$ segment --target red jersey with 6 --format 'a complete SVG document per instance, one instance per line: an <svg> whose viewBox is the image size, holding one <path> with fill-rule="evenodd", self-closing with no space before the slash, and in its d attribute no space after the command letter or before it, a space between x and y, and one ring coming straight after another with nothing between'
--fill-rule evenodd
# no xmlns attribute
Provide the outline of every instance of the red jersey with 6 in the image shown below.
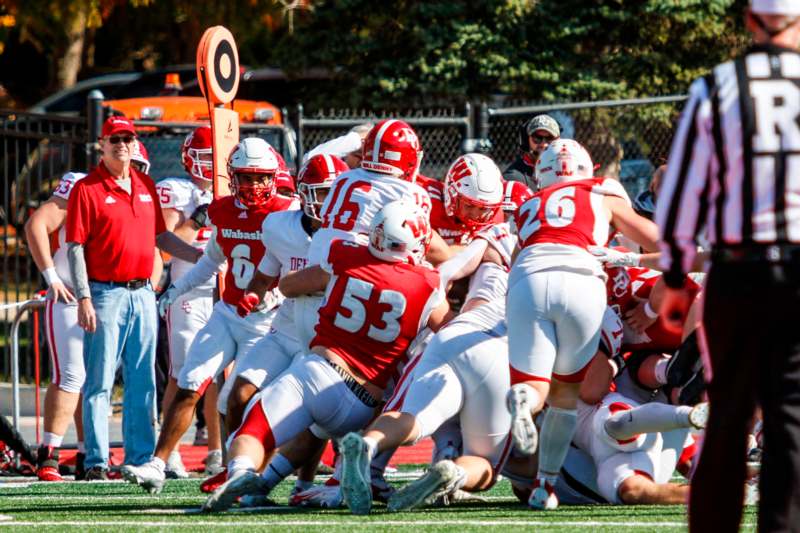
<svg viewBox="0 0 800 533"><path fill-rule="evenodd" d="M244 208L233 196L227 196L214 200L209 207L208 214L216 233L215 239L217 244L227 258L228 266L225 276L222 300L234 306L239 302L265 252L261 236L261 229L265 218L269 213L300 208L297 200L273 194L266 203L257 207Z"/></svg>

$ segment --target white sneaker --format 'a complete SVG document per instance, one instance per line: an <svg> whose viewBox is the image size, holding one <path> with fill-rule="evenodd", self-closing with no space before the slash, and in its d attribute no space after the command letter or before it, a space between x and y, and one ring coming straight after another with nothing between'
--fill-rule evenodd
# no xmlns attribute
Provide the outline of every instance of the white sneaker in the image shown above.
<svg viewBox="0 0 800 533"><path fill-rule="evenodd" d="M173 450L170 454L166 463L165 472L164 471L166 479L186 479L190 476L186 470L179 452Z"/></svg>
<svg viewBox="0 0 800 533"><path fill-rule="evenodd" d="M543 482L539 480L534 482L534 487L528 500L528 504L532 509L541 510L553 510L557 508L559 503L553 487L547 482Z"/></svg>
<svg viewBox="0 0 800 533"><path fill-rule="evenodd" d="M206 476L212 476L216 475L225 469L225 465L223 463L223 456L221 450L214 450L209 452L204 460L205 468L204 472Z"/></svg>
<svg viewBox="0 0 800 533"><path fill-rule="evenodd" d="M314 508L333 509L342 507L344 502L340 484L330 485L325 484L312 487L301 492L291 495L289 499L289 505L292 506Z"/></svg>
<svg viewBox="0 0 800 533"><path fill-rule="evenodd" d="M466 476L466 472L450 460L443 460L434 464L423 476L399 490L389 499L387 506L389 511L397 512L408 509L427 503L431 503L441 496L453 493L460 488Z"/></svg>
<svg viewBox="0 0 800 533"><path fill-rule="evenodd" d="M227 481L215 490L204 503L200 509L204 512L218 512L227 510L231 507L238 497L249 494L267 494L265 482L258 473L250 470L236 470L230 476Z"/></svg>
<svg viewBox="0 0 800 533"><path fill-rule="evenodd" d="M164 486L166 477L164 473L152 460L139 466L125 465L121 468L121 473L124 479L131 483L137 484L151 494L156 494L160 493Z"/></svg>
<svg viewBox="0 0 800 533"><path fill-rule="evenodd" d="M709 406L708 402L702 402L695 405L689 413L689 422L697 430L705 429L708 421L709 413Z"/></svg>
<svg viewBox="0 0 800 533"><path fill-rule="evenodd" d="M367 450L367 446L362 437L357 433L351 432L341 439L339 445L340 455L342 459L342 467L341 488L344 500L352 514L365 515L370 512L372 501L370 466L370 461Z"/></svg>
<svg viewBox="0 0 800 533"><path fill-rule="evenodd" d="M538 446L538 431L533 421L530 402L529 393L531 388L528 384L520 383L511 387L507 396L507 406L512 418L511 427L511 434L514 445L519 452L525 455L532 455L536 450Z"/></svg>

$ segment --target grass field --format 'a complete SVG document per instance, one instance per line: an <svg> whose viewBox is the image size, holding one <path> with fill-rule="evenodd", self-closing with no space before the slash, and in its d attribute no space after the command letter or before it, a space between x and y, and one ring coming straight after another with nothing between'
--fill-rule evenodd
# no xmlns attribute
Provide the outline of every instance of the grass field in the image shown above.
<svg viewBox="0 0 800 533"><path fill-rule="evenodd" d="M296 532L363 530L389 532L401 530L417 531L463 531L467 530L540 531L685 531L685 508L681 506L663 507L581 506L563 507L554 512L534 513L517 502L507 481L501 480L494 489L484 494L488 502L462 503L446 508L429 508L403 513L389 513L379 503L369 517L355 517L342 510L325 511L297 509L285 505L292 483L285 482L272 493L276 506L216 514L201 514L198 509L205 496L199 492L199 480L171 481L160 495L148 495L137 487L120 481L100 483L7 483L0 477L0 529L50 531L76 530L89 531L128 531L170 529L193 529L198 532L218 529L279 530ZM745 529L752 529L755 519L754 508L748 508L745 517ZM406 471L393 479L397 485L407 482L409 475Z"/></svg>

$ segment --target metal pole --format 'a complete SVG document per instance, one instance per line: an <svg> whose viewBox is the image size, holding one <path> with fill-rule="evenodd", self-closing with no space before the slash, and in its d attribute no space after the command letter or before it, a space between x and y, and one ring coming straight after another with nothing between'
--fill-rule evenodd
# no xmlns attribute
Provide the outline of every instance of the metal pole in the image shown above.
<svg viewBox="0 0 800 533"><path fill-rule="evenodd" d="M298 164L298 169L303 159L304 154L303 143L303 104L297 104L296 109L297 114L296 125L297 128L296 133L297 154Z"/></svg>
<svg viewBox="0 0 800 533"><path fill-rule="evenodd" d="M479 123L478 127L479 131L479 137L483 139L488 139L490 131L489 114L488 106L486 102L482 102L480 106L479 117Z"/></svg>
<svg viewBox="0 0 800 533"><path fill-rule="evenodd" d="M30 309L43 308L46 304L45 300L41 299L37 300L30 300L24 303L20 306L12 324L11 333L11 355L12 377L12 422L15 429L19 430L20 405L19 390L19 333L20 325L25 314Z"/></svg>
<svg viewBox="0 0 800 533"><path fill-rule="evenodd" d="M87 129L86 156L88 169L95 167L99 161L99 155L95 149L95 145L101 134L103 119L103 105L104 97L101 91L97 90L92 90L87 97Z"/></svg>

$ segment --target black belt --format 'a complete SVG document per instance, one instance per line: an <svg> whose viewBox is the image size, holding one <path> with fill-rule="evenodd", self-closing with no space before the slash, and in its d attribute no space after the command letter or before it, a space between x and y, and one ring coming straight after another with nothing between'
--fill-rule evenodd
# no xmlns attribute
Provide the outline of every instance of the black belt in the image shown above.
<svg viewBox="0 0 800 533"><path fill-rule="evenodd" d="M345 384L362 403L368 407L373 408L378 405L378 401L374 399L367 389L359 383L344 369L330 360L325 359L328 364L340 375Z"/></svg>
<svg viewBox="0 0 800 533"><path fill-rule="evenodd" d="M90 279L89 281L95 283L100 283L110 285L116 287L123 287L129 290L137 290L144 287L149 283L149 279L136 279L124 282L94 280Z"/></svg>
<svg viewBox="0 0 800 533"><path fill-rule="evenodd" d="M800 245L796 244L776 244L768 245L751 245L720 247L712 249L712 259L715 261L725 262L768 263L800 263Z"/></svg>

